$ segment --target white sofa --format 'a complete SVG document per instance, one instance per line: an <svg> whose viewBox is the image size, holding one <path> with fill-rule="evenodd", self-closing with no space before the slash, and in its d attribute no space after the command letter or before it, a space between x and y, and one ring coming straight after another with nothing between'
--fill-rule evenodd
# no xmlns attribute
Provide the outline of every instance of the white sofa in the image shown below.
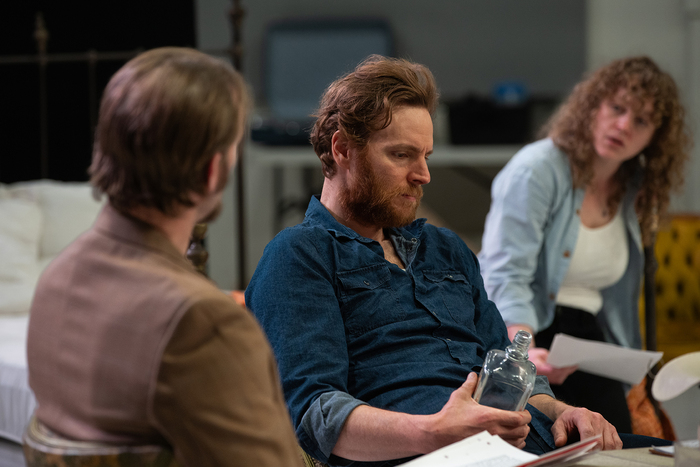
<svg viewBox="0 0 700 467"><path fill-rule="evenodd" d="M21 451L17 443L21 443L21 436L35 406L35 401L27 382L26 335L31 301L38 278L45 267L61 250L92 225L103 203L94 199L89 184L76 182L61 182L49 180L37 180L10 184L0 184L0 442L0 467L8 465L23 465Z"/></svg>
<svg viewBox="0 0 700 467"><path fill-rule="evenodd" d="M0 315L27 314L38 276L45 267L59 252L79 235L90 227L101 208L102 203L93 199L90 184L78 182L61 182L50 180L39 180L10 184L0 184Z"/></svg>

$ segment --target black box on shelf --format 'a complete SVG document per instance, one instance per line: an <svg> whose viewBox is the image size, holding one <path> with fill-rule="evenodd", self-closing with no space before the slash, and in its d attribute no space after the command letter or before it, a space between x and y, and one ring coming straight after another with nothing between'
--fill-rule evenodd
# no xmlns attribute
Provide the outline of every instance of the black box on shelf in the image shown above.
<svg viewBox="0 0 700 467"><path fill-rule="evenodd" d="M451 143L457 145L477 145L522 144L533 141L538 138L537 134L558 106L559 98L544 96L532 97L519 104L500 104L490 98L474 95L470 95L465 98L448 103L450 138Z"/></svg>
<svg viewBox="0 0 700 467"><path fill-rule="evenodd" d="M448 104L449 112L449 125L452 144L460 145L469 144L479 145L486 144L515 144L524 143L530 137L530 101L519 104L500 105L491 99L477 96L469 96L463 99Z"/></svg>

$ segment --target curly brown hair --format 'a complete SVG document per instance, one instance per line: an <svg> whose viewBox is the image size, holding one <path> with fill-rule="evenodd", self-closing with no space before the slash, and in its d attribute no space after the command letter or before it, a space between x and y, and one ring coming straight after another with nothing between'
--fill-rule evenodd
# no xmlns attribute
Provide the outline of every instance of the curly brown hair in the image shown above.
<svg viewBox="0 0 700 467"><path fill-rule="evenodd" d="M321 99L320 107L314 115L316 120L311 132L310 139L316 153L321 160L324 176L330 178L336 173L336 165L331 153L331 140L334 133L339 130L357 149L365 149L370 138L375 132L385 128L391 123L393 111L398 106L406 105L425 108L433 116L436 108L439 94L432 74L425 66L403 59L389 58L378 55L371 55L359 64L354 71L338 79L327 88Z"/></svg>
<svg viewBox="0 0 700 467"><path fill-rule="evenodd" d="M653 104L653 121L656 129L648 146L639 154L623 163L615 176L615 185L608 202L611 212L617 208L633 175L641 171L641 183L636 200L636 209L645 245L650 245L657 227L658 216L663 215L668 207L671 188L678 190L683 184L683 167L689 156L691 138L684 122L685 112L680 102L676 85L672 77L663 71L648 57L642 56L616 60L592 73L588 78L576 85L571 94L543 129L544 135L550 137L569 157L575 187L585 187L593 178L593 160L596 154L593 143L592 123L602 102L611 97L620 89L625 89L638 105L650 99Z"/></svg>
<svg viewBox="0 0 700 467"><path fill-rule="evenodd" d="M111 205L122 212L137 206L153 207L168 215L174 215L179 205L192 207L191 193L205 193L207 167L217 152L224 153L244 130L246 117L251 103L250 94L242 76L228 63L193 49L170 47L147 50L128 62L110 79L102 98L98 124L96 129L92 163L89 169L93 186L99 191L108 195Z"/></svg>

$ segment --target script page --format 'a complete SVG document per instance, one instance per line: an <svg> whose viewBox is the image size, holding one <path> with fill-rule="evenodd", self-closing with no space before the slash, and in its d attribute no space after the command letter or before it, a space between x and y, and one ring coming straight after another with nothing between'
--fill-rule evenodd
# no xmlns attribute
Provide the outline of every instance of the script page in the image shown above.
<svg viewBox="0 0 700 467"><path fill-rule="evenodd" d="M613 344L576 338L563 334L556 334L550 347L547 363L557 367L561 367L577 365L579 370L628 383L634 385L639 383L650 369L661 359L663 352L644 351L626 348Z"/></svg>
<svg viewBox="0 0 700 467"><path fill-rule="evenodd" d="M592 437L563 447L541 456L537 456L521 450L503 441L500 437L491 435L485 431L425 455L403 464L402 467L543 467L551 465L561 465L574 461L599 450L597 443L601 436Z"/></svg>

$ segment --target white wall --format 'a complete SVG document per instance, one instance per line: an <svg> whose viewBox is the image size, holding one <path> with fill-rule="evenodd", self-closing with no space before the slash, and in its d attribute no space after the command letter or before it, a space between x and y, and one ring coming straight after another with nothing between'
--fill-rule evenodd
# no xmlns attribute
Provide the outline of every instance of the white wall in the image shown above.
<svg viewBox="0 0 700 467"><path fill-rule="evenodd" d="M662 403L662 406L667 413L673 425L676 435L679 440L690 440L700 436L700 386L694 386L678 396Z"/></svg>

